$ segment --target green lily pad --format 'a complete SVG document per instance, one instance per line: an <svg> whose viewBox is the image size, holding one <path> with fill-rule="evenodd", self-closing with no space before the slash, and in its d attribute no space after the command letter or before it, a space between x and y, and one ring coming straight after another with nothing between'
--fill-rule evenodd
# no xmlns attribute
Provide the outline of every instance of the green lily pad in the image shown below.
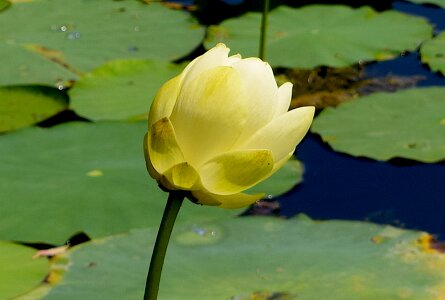
<svg viewBox="0 0 445 300"><path fill-rule="evenodd" d="M146 122L134 123L69 123L48 129L32 128L4 136L0 140L0 239L60 244L75 233L84 232L94 238L124 232L132 229L159 225L167 197L166 193L161 191L154 180L150 178L146 170L142 149L142 141L147 128ZM192 219L200 220L207 218L234 216L242 210L227 210L188 204L193 208ZM295 173L291 171L292 180L296 182ZM268 190L261 190L269 194Z"/></svg>
<svg viewBox="0 0 445 300"><path fill-rule="evenodd" d="M34 124L44 120L66 109L68 105L68 98L55 89L42 87L26 87L16 86L14 87L0 87L0 133L14 130Z"/></svg>
<svg viewBox="0 0 445 300"><path fill-rule="evenodd" d="M408 0L411 2L421 4L434 4L441 7L445 7L445 0Z"/></svg>
<svg viewBox="0 0 445 300"><path fill-rule="evenodd" d="M198 300L219 299L326 299L337 300L352 299L369 300L384 299L431 300L442 297L445 280L445 255L430 249L427 234L366 223L338 221L316 222L303 218L284 220L267 217L243 217L224 221L179 226L174 230L165 263L161 282L159 300L194 299ZM65 255L58 258L57 262L65 261L67 270L59 284L54 287L44 299L142 299L146 273L156 230L133 230L128 234L93 241L74 248ZM212 234L208 236L197 230L201 225L212 229Z"/></svg>
<svg viewBox="0 0 445 300"><path fill-rule="evenodd" d="M146 118L149 110L150 104L160 86L169 79L180 73L182 69L180 66L161 61L141 60L119 60L110 62L81 77L80 79L69 92L71 103L71 108L78 114L82 116L96 121L101 120L122 120L140 118L138 119Z"/></svg>
<svg viewBox="0 0 445 300"><path fill-rule="evenodd" d="M253 194L258 193L262 193L267 192L267 198L270 199L289 191L290 190L302 181L303 169L301 162L295 159L290 159L285 165L269 178L266 180L249 189L247 192Z"/></svg>
<svg viewBox="0 0 445 300"><path fill-rule="evenodd" d="M204 28L193 19L188 12L170 9L158 3L145 4L141 1L87 1L77 0L69 1L61 5L59 0L40 0L13 4L9 9L0 14L0 45L13 44L23 47L76 74L88 71L112 59L133 58L175 60L188 54L201 43L204 33ZM8 69L20 69L22 62L15 58L14 51L5 56L11 58L4 61ZM71 80L72 76L60 78L64 80Z"/></svg>
<svg viewBox="0 0 445 300"><path fill-rule="evenodd" d="M445 88L435 87L403 90L396 93L376 93L360 99L342 104L336 108L329 108L325 110L315 119L311 130L321 135L324 141L329 143L335 150L357 156L364 156L379 160L386 160L396 157L406 158L426 162L437 162L445 159Z"/></svg>
<svg viewBox="0 0 445 300"><path fill-rule="evenodd" d="M430 40L423 43L420 49L421 59L422 62L427 64L432 70L436 72L440 72L445 76L445 32L442 33Z"/></svg>
<svg viewBox="0 0 445 300"><path fill-rule="evenodd" d="M422 41L429 38L432 33L432 26L424 19L393 11L387 11L379 13L368 7L363 7L356 9L339 5L310 5L297 9L281 6L270 12L267 42L267 59L273 66L311 68L322 65L337 67L343 67L362 61L383 60L392 58L404 51L410 51L416 49ZM234 18L224 21L219 25L210 27L205 45L208 49L218 42L225 42L235 53L240 52L243 56L256 56L258 52L259 28L261 15L257 13L248 13L238 18Z"/></svg>
<svg viewBox="0 0 445 300"><path fill-rule="evenodd" d="M77 75L64 67L49 60L32 51L21 46L13 44L5 44L0 42L0 57L6 58L2 60L2 72L0 72L0 85L48 85L63 88L64 80L73 80L77 78Z"/></svg>
<svg viewBox="0 0 445 300"><path fill-rule="evenodd" d="M42 283L49 271L49 265L47 260L43 258L34 259L32 258L36 251L37 250L14 243L4 241L0 241L0 293L1 299L8 299L26 293L35 288Z"/></svg>

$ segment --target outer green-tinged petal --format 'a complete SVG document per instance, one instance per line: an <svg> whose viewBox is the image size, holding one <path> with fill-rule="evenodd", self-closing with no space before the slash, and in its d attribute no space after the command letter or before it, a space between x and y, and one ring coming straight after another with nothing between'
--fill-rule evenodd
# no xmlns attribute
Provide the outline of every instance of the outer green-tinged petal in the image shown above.
<svg viewBox="0 0 445 300"><path fill-rule="evenodd" d="M218 67L203 73L187 84L183 85L170 119L175 129L179 144L188 162L198 168L204 162L222 153L229 151L239 136L244 125L248 113L246 92L241 83L238 72L230 67Z"/></svg>
<svg viewBox="0 0 445 300"><path fill-rule="evenodd" d="M270 175L274 164L273 155L270 150L245 150L226 153L212 159L204 164L199 170L201 177L202 184L206 190L214 194L225 195L235 194L247 189L264 179Z"/></svg>
<svg viewBox="0 0 445 300"><path fill-rule="evenodd" d="M292 87L293 87L292 83L288 82L285 83L279 87L278 91L277 104L275 115L275 117L277 117L287 112L289 108L291 102L292 94Z"/></svg>
<svg viewBox="0 0 445 300"><path fill-rule="evenodd" d="M233 64L232 67L238 71L244 87L248 94L247 99L249 107L249 113L246 125L240 138L240 141L244 141L248 137L252 135L255 131L264 126L271 121L275 114L276 108L276 101L278 93L278 88L271 67L266 63L257 58L252 57L241 60Z"/></svg>
<svg viewBox="0 0 445 300"><path fill-rule="evenodd" d="M149 133L147 143L149 158L150 161L155 170L160 174L162 174L172 167L183 162L184 162L184 156L177 142L174 129L169 119L167 118L162 118L153 124Z"/></svg>
<svg viewBox="0 0 445 300"><path fill-rule="evenodd" d="M265 194L258 194L252 195L241 193L230 195L219 195L208 193L204 191L193 191L192 194L197 199L199 204L207 205L218 206L222 208L232 209L241 208L250 205L263 198Z"/></svg>
<svg viewBox="0 0 445 300"><path fill-rule="evenodd" d="M315 107L309 106L295 109L280 116L254 134L241 148L244 149L269 149L273 152L274 160L278 162L292 152L307 132L311 124L314 115Z"/></svg>
<svg viewBox="0 0 445 300"><path fill-rule="evenodd" d="M179 92L180 86L181 77L182 76L178 75L165 83L160 89L157 93L152 103L149 114L148 126L149 130L153 124L157 121L165 117L170 117L172 111L176 101Z"/></svg>
<svg viewBox="0 0 445 300"><path fill-rule="evenodd" d="M161 176L154 168L150 159L149 154L148 148L149 138L149 133L146 133L144 137L144 154L146 163L146 167L149 174L153 179L158 180L162 177Z"/></svg>
<svg viewBox="0 0 445 300"><path fill-rule="evenodd" d="M193 80L197 76L206 71L214 68L220 66L229 66L233 61L233 59L229 59L228 56L230 49L223 44L218 44L213 48L208 51L202 55L196 58L184 69L183 73L185 76L183 84L186 84Z"/></svg>
<svg viewBox="0 0 445 300"><path fill-rule="evenodd" d="M163 174L169 182L177 189L188 190L200 183L199 175L195 169L187 162L182 163L174 166Z"/></svg>

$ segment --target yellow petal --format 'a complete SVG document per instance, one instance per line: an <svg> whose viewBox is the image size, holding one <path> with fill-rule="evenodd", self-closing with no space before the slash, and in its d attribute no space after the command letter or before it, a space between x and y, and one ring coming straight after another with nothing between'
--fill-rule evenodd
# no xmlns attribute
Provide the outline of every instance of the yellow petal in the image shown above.
<svg viewBox="0 0 445 300"><path fill-rule="evenodd" d="M197 167L209 159L230 150L238 138L243 127L248 113L246 99L246 92L241 83L238 72L230 67L218 67L202 73L189 83L183 85L170 119L175 129L179 144L188 162Z"/></svg>
<svg viewBox="0 0 445 300"><path fill-rule="evenodd" d="M162 118L153 124L149 133L147 141L147 145L149 160L154 168L159 174L163 174L167 170L176 165L184 162L184 156L177 142L174 129L169 119L167 118Z"/></svg>
<svg viewBox="0 0 445 300"><path fill-rule="evenodd" d="M149 155L148 148L149 135L147 132L144 137L144 154L146 163L146 167L150 176L154 179L157 180L159 180L161 176L154 168L151 162Z"/></svg>
<svg viewBox="0 0 445 300"><path fill-rule="evenodd" d="M258 194L252 195L241 193L230 195L219 195L213 194L203 191L192 191L193 196L197 199L199 204L215 206L218 206L222 208L231 209L241 208L249 205L263 198L265 194Z"/></svg>
<svg viewBox="0 0 445 300"><path fill-rule="evenodd" d="M199 183L199 175L195 169L187 162L182 163L174 166L164 173L164 175L169 182L177 189L185 190L189 190Z"/></svg>
<svg viewBox="0 0 445 300"><path fill-rule="evenodd" d="M315 108L310 106L295 109L284 114L277 118L254 134L245 144L240 147L242 149L270 149L273 153L274 160L278 162L287 156L291 153L307 132L311 124L314 114Z"/></svg>
<svg viewBox="0 0 445 300"><path fill-rule="evenodd" d="M275 114L278 89L271 67L265 62L264 62L258 58L247 58L234 63L232 67L238 71L244 87L247 92L247 99L249 114L245 126L239 140L243 141L248 137L271 121Z"/></svg>
<svg viewBox="0 0 445 300"><path fill-rule="evenodd" d="M292 94L292 90L293 86L291 82L287 82L285 83L279 87L278 92L277 102L277 106L275 114L275 118L287 112L289 108L291 102Z"/></svg>
<svg viewBox="0 0 445 300"><path fill-rule="evenodd" d="M235 194L247 189L268 177L272 170L274 164L272 152L268 150L248 150L244 151L238 151L226 153L214 158L207 162L198 170L201 177L202 184L206 190L215 194L224 195Z"/></svg>
<svg viewBox="0 0 445 300"><path fill-rule="evenodd" d="M169 117L172 111L178 95L180 87L181 75L178 75L165 83L160 89L157 93L152 103L149 114L148 125L149 130L153 124L159 120L165 117Z"/></svg>
<svg viewBox="0 0 445 300"><path fill-rule="evenodd" d="M225 44L219 43L214 47L210 49L202 55L196 58L185 68L183 72L185 77L184 79L184 83L188 83L194 79L197 76L206 71L214 68L220 66L228 66L237 59L231 58L229 60L228 54L230 50Z"/></svg>

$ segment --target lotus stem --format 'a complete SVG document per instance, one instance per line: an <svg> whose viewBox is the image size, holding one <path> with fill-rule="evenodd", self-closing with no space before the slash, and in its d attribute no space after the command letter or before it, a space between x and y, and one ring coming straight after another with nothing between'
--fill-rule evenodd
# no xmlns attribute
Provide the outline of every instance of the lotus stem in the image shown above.
<svg viewBox="0 0 445 300"><path fill-rule="evenodd" d="M264 4L261 23L260 41L259 54L259 58L264 61L266 60L266 40L267 36L268 18L268 14L269 10L270 0L264 0Z"/></svg>
<svg viewBox="0 0 445 300"><path fill-rule="evenodd" d="M147 278L144 296L144 300L156 300L158 295L160 279L167 248L175 221L181 206L184 199L184 194L180 191L172 191L169 195L162 219L154 247Z"/></svg>

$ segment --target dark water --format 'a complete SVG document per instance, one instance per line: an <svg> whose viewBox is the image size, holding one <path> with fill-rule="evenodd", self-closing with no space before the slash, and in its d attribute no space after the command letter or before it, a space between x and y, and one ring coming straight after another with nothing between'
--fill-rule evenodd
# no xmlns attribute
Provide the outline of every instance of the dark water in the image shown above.
<svg viewBox="0 0 445 300"><path fill-rule="evenodd" d="M330 219L367 220L379 223L395 225L413 229L424 230L437 235L441 238L445 239L445 163L429 164L400 160L389 163L357 158L332 151L317 135L309 134L298 147L296 154L305 165L304 182L280 199L283 214L287 216L304 213L315 219ZM366 71L370 77L381 77L389 74L406 76L417 75L425 76L425 80L419 82L418 86L445 85L445 77L433 73L421 64L417 53L409 53L396 59L367 66ZM427 17L435 27L436 32L445 29L445 10L430 6L426 7L403 2L394 2L394 8L400 11Z"/></svg>

